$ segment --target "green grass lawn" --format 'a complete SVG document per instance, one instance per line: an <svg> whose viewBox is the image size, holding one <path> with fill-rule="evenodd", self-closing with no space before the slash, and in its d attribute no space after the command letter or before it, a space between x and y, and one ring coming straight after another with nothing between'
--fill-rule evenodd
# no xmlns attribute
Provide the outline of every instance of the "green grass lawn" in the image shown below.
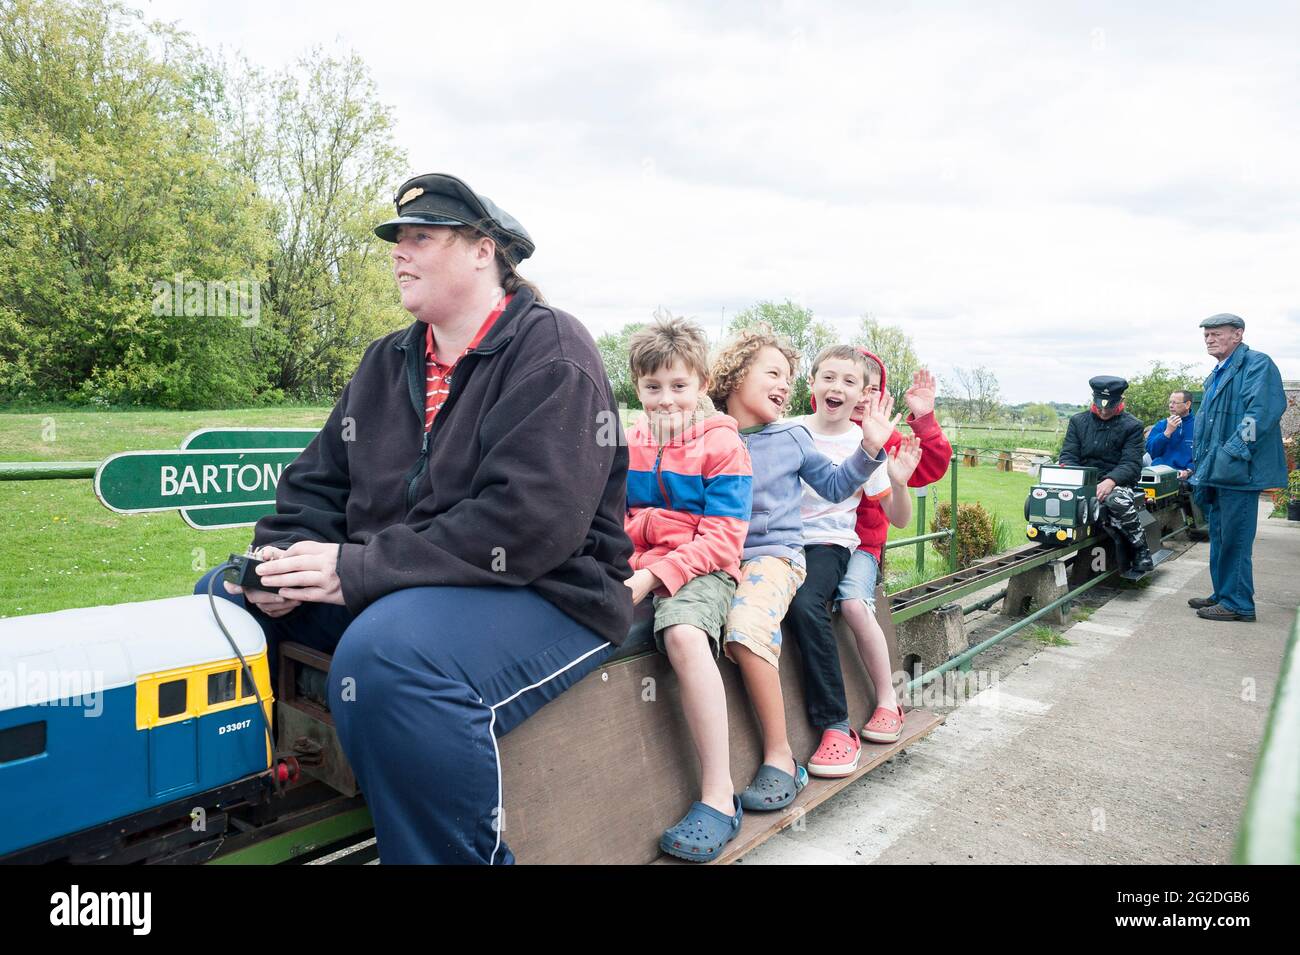
<svg viewBox="0 0 1300 955"><path fill-rule="evenodd" d="M242 552L251 537L251 528L209 531L192 530L176 513L121 515L107 510L95 499L90 480L0 481L0 617L189 594L197 577L233 552ZM178 448L184 437L196 428L220 426L281 427L319 427L327 418L329 407L299 407L196 412L50 410L0 414L0 461L100 460L116 451ZM958 469L959 500L979 501L1018 530L1030 478L1026 474L997 472L993 466ZM916 578L913 547L887 551L887 579L896 586ZM947 573L946 561L927 543L925 577ZM949 500L949 477L933 488L927 506L927 525L938 500ZM915 519L907 529L891 528L891 540L916 534Z"/></svg>
<svg viewBox="0 0 1300 955"><path fill-rule="evenodd" d="M193 530L174 512L125 516L109 511L96 500L90 480L53 480L45 481L0 481L0 617L189 594L197 577L233 552L243 552L251 536L251 528L205 531ZM100 460L117 451L177 449L186 435L199 428L221 426L276 427L320 427L328 417L329 407L285 407L192 412L154 411L113 412L70 409L0 414L0 461Z"/></svg>
<svg viewBox="0 0 1300 955"><path fill-rule="evenodd" d="M248 427L319 428L328 417L330 406L288 406L284 407L185 412L152 410L140 411L98 411L54 408L44 412L0 413L0 461L19 461L100 460L116 452L135 450L160 450L180 447L182 440L195 429L211 427Z"/></svg>
<svg viewBox="0 0 1300 955"><path fill-rule="evenodd" d="M961 465L959 460L957 467L958 503L978 502L1007 525L1008 539L1003 542L1007 546L1017 546L1027 541L1023 536L1023 504L1033 481L1029 474L1015 472L1001 472L991 463L982 463L974 468ZM917 572L915 557L917 547L907 546L887 549L885 571L887 588L897 589L948 573L946 541L942 556L935 549L935 542L926 542L924 574ZM937 503L951 500L951 472L937 484L930 487L926 505L926 527L918 532L916 524L920 501L913 499L913 521L905 528L890 527L889 540L896 540L931 532L931 524Z"/></svg>

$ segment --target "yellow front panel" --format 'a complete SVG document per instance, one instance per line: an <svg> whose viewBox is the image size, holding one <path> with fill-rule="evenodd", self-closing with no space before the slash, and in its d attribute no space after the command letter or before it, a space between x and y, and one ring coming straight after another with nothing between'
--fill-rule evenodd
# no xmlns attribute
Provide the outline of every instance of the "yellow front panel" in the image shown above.
<svg viewBox="0 0 1300 955"><path fill-rule="evenodd" d="M142 730L246 705L252 700L243 696L242 678L236 678L236 699L212 705L208 704L208 677L212 674L239 668L239 660L233 659L144 675L137 678L137 729ZM165 717L158 717L159 686L179 679L187 680L185 711ZM269 719L273 698L270 692L269 673L265 650L262 653L244 658L251 667Z"/></svg>

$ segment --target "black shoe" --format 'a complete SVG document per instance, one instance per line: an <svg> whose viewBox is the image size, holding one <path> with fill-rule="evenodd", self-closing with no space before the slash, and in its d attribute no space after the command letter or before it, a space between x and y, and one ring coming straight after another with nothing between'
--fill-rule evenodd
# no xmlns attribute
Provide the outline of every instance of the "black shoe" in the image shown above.
<svg viewBox="0 0 1300 955"><path fill-rule="evenodd" d="M1216 605L1215 601L1209 598L1190 598L1187 602L1189 607L1198 610Z"/></svg>
<svg viewBox="0 0 1300 955"><path fill-rule="evenodd" d="M1144 544L1135 550L1134 558L1131 570L1139 574L1145 574L1154 570L1154 565L1153 559L1149 550Z"/></svg>
<svg viewBox="0 0 1300 955"><path fill-rule="evenodd" d="M1238 614L1218 604L1197 610L1197 616L1207 620L1227 622L1231 621L1254 622L1256 617Z"/></svg>

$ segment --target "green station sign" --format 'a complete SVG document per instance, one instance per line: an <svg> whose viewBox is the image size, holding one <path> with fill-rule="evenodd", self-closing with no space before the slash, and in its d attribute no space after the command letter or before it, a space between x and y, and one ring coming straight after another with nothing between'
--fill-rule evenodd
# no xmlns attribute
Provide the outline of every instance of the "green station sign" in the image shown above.
<svg viewBox="0 0 1300 955"><path fill-rule="evenodd" d="M100 464L94 479L95 494L105 506L121 514L179 510L183 519L193 527L206 529L252 525L264 515L274 512L276 487L283 471L318 433L313 429L232 428L228 429L200 429L187 437L179 451L133 451L113 455Z"/></svg>

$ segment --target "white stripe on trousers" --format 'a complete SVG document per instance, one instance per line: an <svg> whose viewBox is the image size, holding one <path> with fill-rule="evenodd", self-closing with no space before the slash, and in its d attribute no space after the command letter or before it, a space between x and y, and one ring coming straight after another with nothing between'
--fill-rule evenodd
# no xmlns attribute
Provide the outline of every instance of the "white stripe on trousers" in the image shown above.
<svg viewBox="0 0 1300 955"><path fill-rule="evenodd" d="M511 702L529 690L539 687L552 680L596 653L611 645L607 641L534 684L522 688L507 698L489 707L491 714L489 729L489 734L492 741L497 772L498 796L496 807L496 840L488 865L493 865L501 843L503 804L502 777L499 750L494 730L497 709Z"/></svg>

